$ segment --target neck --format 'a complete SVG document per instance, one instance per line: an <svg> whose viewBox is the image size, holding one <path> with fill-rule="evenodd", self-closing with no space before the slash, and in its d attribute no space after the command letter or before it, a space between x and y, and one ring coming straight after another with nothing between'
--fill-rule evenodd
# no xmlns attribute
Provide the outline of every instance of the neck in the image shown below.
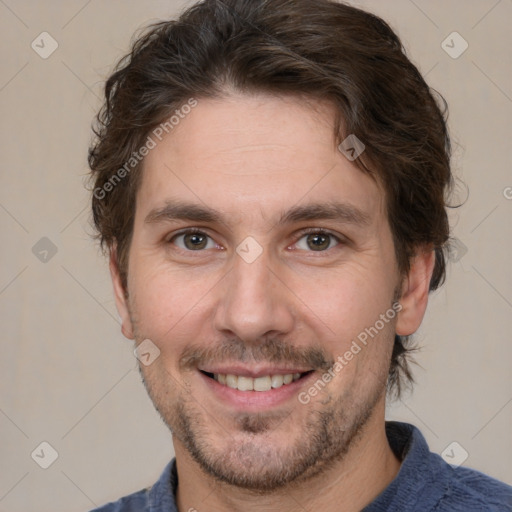
<svg viewBox="0 0 512 512"><path fill-rule="evenodd" d="M304 482L270 493L260 494L219 482L201 469L178 440L174 439L179 482L177 493L177 505L180 512L206 511L211 512L296 511L298 506L306 510L321 510L325 512L333 512L341 510L346 512L359 511L374 500L391 482L399 471L400 463L390 448L385 432L384 399L375 409L360 437L354 442L345 456L320 474Z"/></svg>

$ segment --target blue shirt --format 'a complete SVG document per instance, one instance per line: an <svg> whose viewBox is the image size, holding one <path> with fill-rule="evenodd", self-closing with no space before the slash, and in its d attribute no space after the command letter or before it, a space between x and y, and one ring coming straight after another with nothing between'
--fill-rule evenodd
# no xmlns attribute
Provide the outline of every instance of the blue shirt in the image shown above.
<svg viewBox="0 0 512 512"><path fill-rule="evenodd" d="M394 422L386 422L386 432L390 445L396 455L402 462L399 473L387 488L370 504L362 512L497 512L512 512L512 487L474 470L463 467L456 468L449 465L438 455L430 452L425 439L417 428L409 424ZM177 512L175 497L178 480L175 458L166 467L155 485L125 497L114 503L110 503L91 512Z"/></svg>

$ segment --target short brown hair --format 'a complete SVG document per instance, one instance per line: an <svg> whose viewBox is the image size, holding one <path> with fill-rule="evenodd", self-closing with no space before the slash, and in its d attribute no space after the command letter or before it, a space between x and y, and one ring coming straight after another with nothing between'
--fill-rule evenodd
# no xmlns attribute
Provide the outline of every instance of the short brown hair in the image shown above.
<svg viewBox="0 0 512 512"><path fill-rule="evenodd" d="M444 99L427 85L418 70L407 57L399 39L387 23L375 15L342 3L324 0L204 0L187 9L177 20L154 23L134 42L130 53L120 60L105 86L105 101L94 128L96 139L89 149L89 162L94 183L92 207L94 221L102 247L110 249L115 245L120 275L126 291L128 257L134 221L136 193L140 182L141 164L126 170L126 163L145 142L149 133L191 98L211 98L225 95L228 87L237 91L300 95L330 101L336 112L335 138L340 142L351 133L365 143L365 153L354 162L363 170L378 178L385 188L388 220L392 231L399 269L404 274L409 270L411 258L419 246L426 245L435 249L435 268L430 284L431 291L441 285L445 277L445 247L449 234L445 200L452 181L450 166L450 142L445 120L447 108ZM389 386L399 394L402 377L412 381L406 358L409 349L407 337L396 336L389 375Z"/></svg>

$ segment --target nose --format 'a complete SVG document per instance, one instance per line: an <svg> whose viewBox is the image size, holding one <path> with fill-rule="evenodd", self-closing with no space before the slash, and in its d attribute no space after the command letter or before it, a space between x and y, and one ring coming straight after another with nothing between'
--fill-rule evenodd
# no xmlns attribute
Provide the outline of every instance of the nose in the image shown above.
<svg viewBox="0 0 512 512"><path fill-rule="evenodd" d="M292 331L294 324L293 294L288 287L283 276L278 276L276 271L270 267L268 259L264 251L255 261L248 263L242 258L235 254L233 267L223 281L219 294L218 305L215 312L214 327L225 335L238 337L247 343L256 343L264 337L281 336Z"/></svg>

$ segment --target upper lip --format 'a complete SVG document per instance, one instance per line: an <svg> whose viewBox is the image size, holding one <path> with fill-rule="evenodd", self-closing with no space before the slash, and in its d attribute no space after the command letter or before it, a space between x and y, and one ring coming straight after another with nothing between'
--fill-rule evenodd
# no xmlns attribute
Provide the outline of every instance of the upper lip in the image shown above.
<svg viewBox="0 0 512 512"><path fill-rule="evenodd" d="M220 365L206 365L198 367L199 370L203 372L215 374L226 374L256 378L263 376L294 374L295 373L304 373L312 370L311 368L297 367L273 366L265 366L253 365L250 367L238 364L226 364Z"/></svg>

